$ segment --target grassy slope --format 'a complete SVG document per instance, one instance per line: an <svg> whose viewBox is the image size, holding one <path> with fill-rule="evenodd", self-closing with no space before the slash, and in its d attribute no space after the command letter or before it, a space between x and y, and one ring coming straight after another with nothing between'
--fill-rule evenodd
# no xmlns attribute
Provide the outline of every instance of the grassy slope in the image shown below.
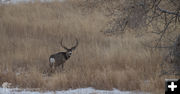
<svg viewBox="0 0 180 94"><path fill-rule="evenodd" d="M162 57L158 51L151 52L151 49L146 48L141 45L140 42L145 41L152 38L147 36L135 37L135 35L130 32L128 32L121 37L117 37L113 36L107 37L100 32L105 26L109 19L100 12L95 11L90 14L84 14L76 4L72 2L67 2L61 3L53 2L51 3L43 3L8 5L0 6L0 44L1 42L0 51L0 84L6 81L11 82L14 86L35 88L54 89L63 89L85 87L94 87L100 89L108 89L117 88L121 90L140 90L151 91L154 89L162 91L164 88L164 77L158 77L160 71L158 66L161 61ZM73 53L71 58L66 63L64 72L55 73L48 77L43 75L43 71L48 69L48 58L50 54L65 50L60 47L59 41L64 37L64 44L69 47L74 44L76 36L79 40L79 46Z"/></svg>

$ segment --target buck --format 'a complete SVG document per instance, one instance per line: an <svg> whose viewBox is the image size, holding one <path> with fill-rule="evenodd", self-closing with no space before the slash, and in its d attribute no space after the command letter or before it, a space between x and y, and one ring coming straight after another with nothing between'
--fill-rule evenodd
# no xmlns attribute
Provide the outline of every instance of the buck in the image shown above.
<svg viewBox="0 0 180 94"><path fill-rule="evenodd" d="M54 68L55 69L61 65L62 67L63 70L64 64L71 56L73 50L75 50L78 45L78 41L76 38L76 42L75 46L71 47L70 49L64 46L62 42L63 40L62 38L60 45L61 43L61 46L67 51L65 52L60 52L50 55L49 60L49 65L52 70Z"/></svg>

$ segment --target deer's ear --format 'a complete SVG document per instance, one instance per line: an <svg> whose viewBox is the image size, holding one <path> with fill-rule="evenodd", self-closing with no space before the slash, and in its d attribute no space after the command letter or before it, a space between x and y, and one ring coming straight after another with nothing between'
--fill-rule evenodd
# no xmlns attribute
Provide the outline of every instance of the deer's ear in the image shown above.
<svg viewBox="0 0 180 94"><path fill-rule="evenodd" d="M77 47L72 47L71 50L75 50L76 48Z"/></svg>

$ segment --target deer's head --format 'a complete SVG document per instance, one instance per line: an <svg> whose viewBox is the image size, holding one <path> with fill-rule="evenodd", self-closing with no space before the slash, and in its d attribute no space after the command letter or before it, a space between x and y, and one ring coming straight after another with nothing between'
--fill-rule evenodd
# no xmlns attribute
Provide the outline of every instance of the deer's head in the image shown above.
<svg viewBox="0 0 180 94"><path fill-rule="evenodd" d="M76 43L73 47L69 48L65 47L62 42L63 40L62 38L61 42L61 46L66 50L66 57L68 57L68 59L71 55L73 50L75 50L78 45L78 40L76 38Z"/></svg>

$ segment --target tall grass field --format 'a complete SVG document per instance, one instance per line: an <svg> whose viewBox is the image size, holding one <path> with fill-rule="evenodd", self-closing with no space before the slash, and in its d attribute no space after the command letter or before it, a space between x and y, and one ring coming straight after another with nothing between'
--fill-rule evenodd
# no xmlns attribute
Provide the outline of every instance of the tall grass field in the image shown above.
<svg viewBox="0 0 180 94"><path fill-rule="evenodd" d="M97 89L104 89L111 90L114 88L125 91L130 90L151 92L164 93L164 84L165 78L175 78L175 76L159 76L160 72L160 64L164 56L161 50L152 50L151 48L145 47L142 43L154 38L154 34L145 34L139 37L137 35L132 29L127 30L123 35L117 36L107 36L101 32L107 25L110 18L106 16L104 11L100 11L97 7L92 10L85 10L85 8L80 5L83 0L68 0L63 2L48 2L44 3L40 2L29 3L9 4L0 5L0 84L6 81L12 83L12 87L27 88L39 88L45 90L65 90L71 88L73 89L78 88L93 87ZM76 38L78 39L79 43L78 47L72 53L71 58L65 62L63 71L47 74L49 67L49 55L62 51L66 51L60 46L60 41L63 37L63 44L70 48L75 44Z"/></svg>

